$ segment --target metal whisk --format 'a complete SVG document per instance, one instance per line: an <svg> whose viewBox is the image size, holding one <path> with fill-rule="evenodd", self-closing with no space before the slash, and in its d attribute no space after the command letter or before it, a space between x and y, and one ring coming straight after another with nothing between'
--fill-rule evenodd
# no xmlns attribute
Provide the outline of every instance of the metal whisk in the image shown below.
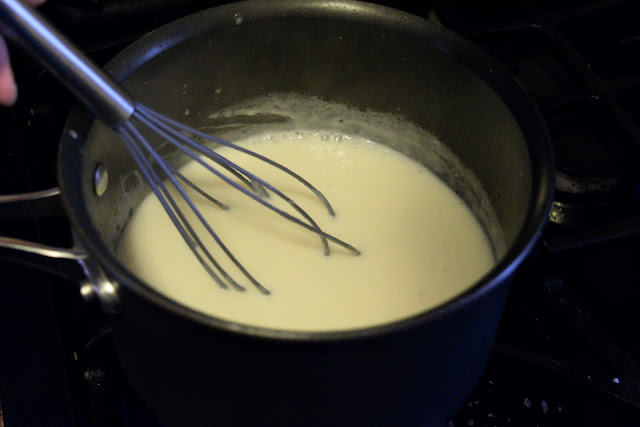
<svg viewBox="0 0 640 427"><path fill-rule="evenodd" d="M20 0L0 0L0 30L7 36L19 42L27 48L67 86L83 104L87 107L102 121L117 132L134 159L139 169L164 208L167 214L201 265L222 288L231 287L240 291L245 290L220 264L205 245L190 223L165 184L168 179L222 251L254 286L264 294L269 294L269 290L262 286L236 258L205 219L187 194L184 184L224 210L228 208L225 204L203 191L158 154L143 135L139 127L145 128L160 136L180 151L238 190L290 221L318 235L322 243L325 255L330 255L329 240L356 255L360 253L355 247L323 231L311 217L293 200L267 182L200 143L196 139L224 145L256 158L286 173L307 187L325 206L330 215L334 215L333 209L323 194L303 178L285 167L259 154L189 127L162 115L138 103L126 91L76 48L36 11ZM268 201L269 191L285 201L299 214L300 218L278 208ZM163 176L156 173L149 157L156 163Z"/></svg>

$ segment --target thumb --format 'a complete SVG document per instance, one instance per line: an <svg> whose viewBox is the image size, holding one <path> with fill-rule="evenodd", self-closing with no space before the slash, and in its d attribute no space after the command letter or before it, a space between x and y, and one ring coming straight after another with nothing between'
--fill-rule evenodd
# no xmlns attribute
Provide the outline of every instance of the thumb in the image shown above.
<svg viewBox="0 0 640 427"><path fill-rule="evenodd" d="M0 36L0 105L9 106L16 102L17 94L17 88L12 70L10 64L9 56L6 44Z"/></svg>

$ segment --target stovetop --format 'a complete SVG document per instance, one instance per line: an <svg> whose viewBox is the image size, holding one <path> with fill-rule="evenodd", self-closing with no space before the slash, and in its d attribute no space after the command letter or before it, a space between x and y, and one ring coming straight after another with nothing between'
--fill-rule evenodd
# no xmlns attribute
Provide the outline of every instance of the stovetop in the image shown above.
<svg viewBox="0 0 640 427"><path fill-rule="evenodd" d="M453 426L640 426L640 267L640 133L640 41L640 4L634 1L527 0L482 2L458 0L416 5L411 2L379 2L430 18L458 32L497 58L516 77L538 105L548 127L558 160L557 190L549 222L538 245L515 276L487 371L468 401L450 421ZM123 377L110 340L107 322L98 309L82 301L76 285L35 270L0 261L0 404L5 425L160 426ZM20 89L18 105L0 110L3 146L0 158L0 195L55 187L58 136L74 99L46 72L18 50L12 50ZM50 0L41 9L99 63L105 63L124 46L155 27L190 12L220 3L170 0L130 2L119 0ZM68 224L61 218L25 219L0 221L0 233L55 244L69 244Z"/></svg>

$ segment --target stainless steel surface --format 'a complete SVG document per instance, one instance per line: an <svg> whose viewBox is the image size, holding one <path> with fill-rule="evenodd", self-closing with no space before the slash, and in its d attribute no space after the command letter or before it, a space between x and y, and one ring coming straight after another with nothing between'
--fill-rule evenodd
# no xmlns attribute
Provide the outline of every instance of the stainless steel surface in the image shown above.
<svg viewBox="0 0 640 427"><path fill-rule="evenodd" d="M118 285L115 281L108 279L103 270L97 262L89 257L87 257L79 261L89 281L91 287L89 288L86 283L81 284L80 289L80 293L85 300L89 301L96 298L99 302L103 311L108 314L115 314L121 311L121 303L118 294Z"/></svg>
<svg viewBox="0 0 640 427"><path fill-rule="evenodd" d="M53 188L29 193L23 193L8 195L0 195L0 205L11 204L16 203L33 201L45 198L51 197L58 196L61 191L57 188Z"/></svg>
<svg viewBox="0 0 640 427"><path fill-rule="evenodd" d="M87 254L75 249L67 249L45 245L20 239L0 236L0 247L17 250L33 254L51 258L67 259L80 261L86 258Z"/></svg>

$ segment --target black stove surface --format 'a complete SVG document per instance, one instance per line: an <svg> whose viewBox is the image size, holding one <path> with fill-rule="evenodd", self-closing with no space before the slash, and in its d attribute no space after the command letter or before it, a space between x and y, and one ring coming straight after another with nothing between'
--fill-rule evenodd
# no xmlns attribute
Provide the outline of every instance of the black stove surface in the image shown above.
<svg viewBox="0 0 640 427"><path fill-rule="evenodd" d="M552 137L558 163L557 194L542 240L514 277L496 343L484 376L467 402L448 424L456 426L640 426L640 267L640 102L640 25L640 4L634 1L527 0L482 2L458 0L419 5L387 1L382 3L433 19L470 39L502 62L516 77L538 105ZM110 340L108 324L98 308L81 300L77 285L27 267L0 262L0 426L49 425L99 426L161 426L124 379ZM0 195L55 187L58 136L74 100L52 77L16 48L12 52L21 95L16 107L0 109L3 148L0 157ZM117 0L49 0L41 9L99 63L105 63L122 48L146 32L180 16L221 2L158 0L132 2ZM0 233L57 245L70 245L67 221L54 217L1 220Z"/></svg>

